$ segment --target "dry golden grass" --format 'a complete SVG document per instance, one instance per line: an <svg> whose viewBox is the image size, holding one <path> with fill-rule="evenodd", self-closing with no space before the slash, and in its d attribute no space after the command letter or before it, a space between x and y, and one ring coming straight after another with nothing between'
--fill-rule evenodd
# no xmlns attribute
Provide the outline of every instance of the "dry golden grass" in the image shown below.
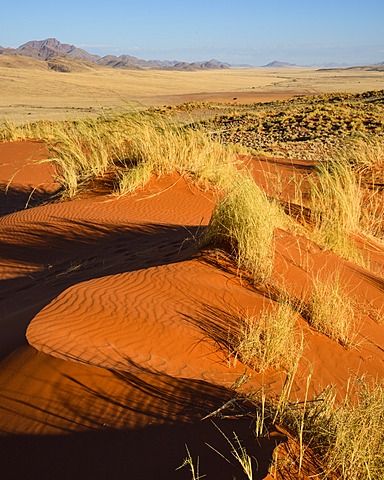
<svg viewBox="0 0 384 480"><path fill-rule="evenodd" d="M148 181L153 173L161 175L177 171L181 174L191 176L195 182L208 182L222 189L237 172L235 166L236 160L233 154L218 143L211 141L202 131L186 129L168 121L162 116L155 113L133 111L125 114L102 117L97 120L80 120L71 124L59 123L57 132L49 147L52 157L48 160L55 162L58 167L60 181L64 195L71 198L76 195L79 189L95 177L104 175L108 171L113 174L115 181L115 194L122 195L131 192Z"/></svg>
<svg viewBox="0 0 384 480"><path fill-rule="evenodd" d="M362 194L359 182L348 161L339 159L330 159L316 164L316 176L311 182L311 213L315 228L313 235L314 240L335 252L348 259L352 259L364 265L362 258L351 238L351 234L358 232L360 228L360 221L362 210Z"/></svg>
<svg viewBox="0 0 384 480"><path fill-rule="evenodd" d="M384 391L382 382L369 381L363 377L351 377L349 381L349 388L342 402L336 400L336 392L333 387L329 387L313 399L303 402L286 403L280 410L277 423L283 426L297 442L300 451L298 457L290 460L298 464L298 478L309 478L300 476L301 467L308 460L309 465L317 464L317 472L311 472L314 477L321 478L332 478L344 480L379 480L383 478L384 472L384 431L383 427L384 407ZM267 408L274 410L274 405L268 405ZM279 471L279 465L275 464L275 471ZM278 478L284 478L284 470ZM316 457L316 463L309 456Z"/></svg>
<svg viewBox="0 0 384 480"><path fill-rule="evenodd" d="M266 68L238 69L189 72L165 71L132 71L98 67L85 71L65 73L49 71L44 62L25 61L21 62L15 57L0 56L0 89L2 93L0 104L0 117L8 118L19 123L44 119L64 119L74 115L83 117L125 107L127 103L139 105L155 105L174 104L192 100L217 101L233 102L234 97L238 98L237 102L243 103L272 100L303 94L327 93L333 91L362 92L368 90L379 89L382 84L382 74L378 72L363 72L351 70L342 70L329 72L306 68L284 69L277 70Z"/></svg>
<svg viewBox="0 0 384 480"><path fill-rule="evenodd" d="M237 355L243 362L259 372L263 372L269 368L284 369L288 370L292 369L299 359L301 357L303 346L295 326L297 315L287 302L283 302L276 306L269 312L263 311L259 317L248 317L244 318L243 323L240 327L238 338L235 339L234 349Z"/></svg>
<svg viewBox="0 0 384 480"><path fill-rule="evenodd" d="M263 283L267 282L272 272L274 256L274 231L276 227L284 224L285 216L278 204L270 201L265 194L256 184L251 176L244 173L231 178L231 186L227 188L223 197L216 206L202 240L203 244L218 243L224 243L229 245L239 270L243 269L249 273L253 281Z"/></svg>
<svg viewBox="0 0 384 480"><path fill-rule="evenodd" d="M356 343L356 337L357 333L355 315L352 301L347 297L343 291L340 278L336 275L326 280L315 279L312 293L310 297L307 314L311 325L317 330L346 347L353 347Z"/></svg>
<svg viewBox="0 0 384 480"><path fill-rule="evenodd" d="M348 164L356 179L355 182L360 186L360 199L362 204L361 213L359 219L359 229L363 234L374 237L378 240L384 240L383 203L384 165L384 139L382 136L372 137L363 136L358 138L351 139L334 152L334 159Z"/></svg>

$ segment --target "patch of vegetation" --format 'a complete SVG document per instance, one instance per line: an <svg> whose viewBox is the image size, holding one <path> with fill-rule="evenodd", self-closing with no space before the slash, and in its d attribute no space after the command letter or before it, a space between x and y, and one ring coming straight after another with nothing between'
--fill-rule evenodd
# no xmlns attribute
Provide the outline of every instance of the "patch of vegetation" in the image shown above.
<svg viewBox="0 0 384 480"><path fill-rule="evenodd" d="M311 325L317 330L346 347L351 347L355 345L356 331L354 308L352 301L347 297L343 291L340 279L337 276L326 280L315 279L312 292L308 304L306 315Z"/></svg>
<svg viewBox="0 0 384 480"><path fill-rule="evenodd" d="M244 270L250 274L254 282L266 283L272 273L274 254L274 231L276 227L284 223L284 214L278 204L270 201L265 194L256 184L251 176L244 173L232 177L230 186L216 206L202 240L202 245L223 243L229 245L238 268Z"/></svg>
<svg viewBox="0 0 384 480"><path fill-rule="evenodd" d="M335 389L330 387L314 398L305 402L287 403L279 410L277 422L292 435L298 446L298 454L292 460L297 466L297 478L301 478L300 473L304 464L311 465L315 463L313 459L317 459L318 466L316 474L320 478L334 478L346 480L364 480L369 479L378 480L384 477L384 430L383 426L384 412L384 391L382 382L369 382L363 377L350 378L348 390L342 402L338 401ZM286 470L283 466L280 470L277 464L276 470L281 472L276 477L283 480L285 474L293 470L292 465Z"/></svg>
<svg viewBox="0 0 384 480"><path fill-rule="evenodd" d="M285 302L276 306L270 311L263 311L258 318L252 316L244 318L239 330L238 337L234 339L234 350L243 363L250 366L255 370L259 372L264 372L270 368L290 370L297 363L301 356L303 347L299 339L295 326L297 316L289 303Z"/></svg>
<svg viewBox="0 0 384 480"><path fill-rule="evenodd" d="M311 200L310 204L312 217L315 227L312 235L314 240L340 255L364 265L364 262L355 244L351 238L351 234L360 231L360 220L362 213L362 193L359 182L349 163L340 159L329 159L322 162L316 162L315 167L316 176L310 180L311 187L310 192Z"/></svg>
<svg viewBox="0 0 384 480"><path fill-rule="evenodd" d="M63 197L72 198L95 178L106 175L114 179L114 190L116 194L123 195L146 183L153 173L160 175L176 171L183 175L189 175L197 182L208 182L222 188L230 179L238 161L230 151L217 142L212 141L202 130L187 129L158 114L144 111L134 111L126 113L100 117L96 119L77 120L64 122L40 122L19 127L8 122L2 126L2 139L14 140L24 138L39 138L47 142L50 155L49 162L53 162L57 168L59 182L62 186Z"/></svg>
<svg viewBox="0 0 384 480"><path fill-rule="evenodd" d="M384 127L384 90L368 92L361 94L327 94L311 97L297 97L290 100L236 107L211 119L199 122L211 133L214 139L218 138L225 143L235 143L243 145L253 151L265 151L275 153L280 152L298 157L306 157L319 151L324 147L338 145L347 139L363 135L373 136L378 135L383 135Z"/></svg>

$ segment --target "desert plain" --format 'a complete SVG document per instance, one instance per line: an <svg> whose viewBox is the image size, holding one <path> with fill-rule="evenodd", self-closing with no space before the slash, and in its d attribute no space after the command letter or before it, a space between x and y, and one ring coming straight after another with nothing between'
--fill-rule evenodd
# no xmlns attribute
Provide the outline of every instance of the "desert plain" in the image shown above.
<svg viewBox="0 0 384 480"><path fill-rule="evenodd" d="M0 116L21 123L43 119L62 119L73 116L87 116L130 106L157 106L172 104L179 104L190 101L210 101L246 103L284 99L297 95L310 95L334 92L350 92L354 93L372 90L380 90L383 85L383 73L374 69L346 69L324 70L312 68L255 68L191 71L140 70L136 71L107 68L81 63L77 70L75 65L72 72L68 74L47 69L46 63L26 57L9 57L0 55Z"/></svg>
<svg viewBox="0 0 384 480"><path fill-rule="evenodd" d="M309 478L378 479L383 477L384 355L383 136L384 72L370 69L236 69L203 72L119 71L98 67L67 73L47 71L24 57L19 65L0 58L0 114L4 120L0 148L0 283L0 475L2 479L134 479L235 479ZM78 163L80 157L91 165L99 157L105 162L91 173ZM265 139L248 147L251 136ZM325 306L324 323L315 316ZM74 185L66 168L78 175Z"/></svg>

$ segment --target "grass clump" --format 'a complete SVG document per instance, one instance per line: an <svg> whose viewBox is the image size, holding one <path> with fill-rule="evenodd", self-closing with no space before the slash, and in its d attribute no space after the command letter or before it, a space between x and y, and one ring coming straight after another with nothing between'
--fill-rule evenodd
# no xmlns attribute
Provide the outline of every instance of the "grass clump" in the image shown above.
<svg viewBox="0 0 384 480"><path fill-rule="evenodd" d="M323 282L318 278L314 281L313 290L309 300L307 315L310 323L315 329L346 347L352 347L355 343L356 336L354 318L354 311L352 302L345 294L342 289L341 283L339 277L335 277Z"/></svg>
<svg viewBox="0 0 384 480"><path fill-rule="evenodd" d="M193 461L193 459L187 445L186 446L187 456L184 460L183 463L175 470L179 470L185 467L189 467L189 468L191 475L192 480L200 480L206 476L204 475L200 475L199 470L200 465L199 464L199 458L197 458L196 467Z"/></svg>
<svg viewBox="0 0 384 480"><path fill-rule="evenodd" d="M263 311L259 318L251 317L246 318L244 323L240 328L238 338L234 348L242 362L250 366L260 373L270 368L283 368L289 370L293 367L301 355L302 351L302 344L298 340L295 326L296 316L290 305L282 303L269 312Z"/></svg>
<svg viewBox="0 0 384 480"><path fill-rule="evenodd" d="M234 258L239 269L243 269L250 274L254 282L266 282L270 276L272 271L274 258L274 229L283 222L283 214L280 208L274 203L268 200L267 196L256 184L250 175L240 174L232 178L232 185L226 192L216 206L202 240L204 244L215 243L222 243L229 244Z"/></svg>
<svg viewBox="0 0 384 480"><path fill-rule="evenodd" d="M198 182L209 182L220 187L224 186L234 169L235 160L233 155L217 142L213 142L208 136L201 131L186 128L171 122L159 114L142 112L121 118L123 128L127 139L125 146L125 155L120 155L128 168L122 174L122 182L119 182L119 193L125 193L125 185L129 185L128 192L132 189L131 184L132 173L129 168L138 169L134 176L143 171L146 177L150 172L162 175L176 170L182 174L190 175ZM135 185L136 179L132 184Z"/></svg>
<svg viewBox="0 0 384 480"><path fill-rule="evenodd" d="M312 400L304 403L294 403L286 407L278 420L296 439L302 438L305 446L304 455L314 455L320 462L322 472L318 474L319 478L339 478L345 480L378 480L384 477L384 393L383 384L370 384L363 377L353 379L341 404L337 402L335 389L330 387Z"/></svg>
<svg viewBox="0 0 384 480"><path fill-rule="evenodd" d="M349 163L341 159L318 162L316 168L316 178L311 181L311 214L315 226L314 239L327 248L348 259L352 259L361 264L363 260L350 236L360 230L360 221L362 209L362 194L359 183Z"/></svg>
<svg viewBox="0 0 384 480"><path fill-rule="evenodd" d="M189 129L176 124L156 113L134 112L101 117L97 119L77 121L58 129L50 143L51 160L57 165L59 177L65 196L71 198L92 179L110 173L114 179L114 192L119 195L123 195L146 183L153 174L161 175L176 171L183 175L191 175L196 182L210 182L222 188L228 182L235 167L234 156L220 144L211 140L202 131Z"/></svg>
<svg viewBox="0 0 384 480"><path fill-rule="evenodd" d="M360 218L360 229L365 235L372 236L378 240L384 240L383 205L384 167L384 141L383 137L359 137L348 142L335 152L336 157L348 162L360 186L362 193L362 200L363 206Z"/></svg>
<svg viewBox="0 0 384 480"><path fill-rule="evenodd" d="M378 183L383 183L384 178L384 174L383 170L384 166L384 137L360 137L348 143L342 151L341 153L350 160L353 166L357 168L357 170L363 174L371 177L371 182L374 187L376 180L376 175L381 176L378 179Z"/></svg>
<svg viewBox="0 0 384 480"><path fill-rule="evenodd" d="M59 181L64 191L64 195L70 198L76 195L80 188L87 184L90 180L105 173L108 169L112 167L112 159L110 155L111 143L106 131L96 124L93 125L86 121L79 121L65 129L57 130L54 143L49 145L49 150L52 157L47 161L53 161L57 166L59 177Z"/></svg>

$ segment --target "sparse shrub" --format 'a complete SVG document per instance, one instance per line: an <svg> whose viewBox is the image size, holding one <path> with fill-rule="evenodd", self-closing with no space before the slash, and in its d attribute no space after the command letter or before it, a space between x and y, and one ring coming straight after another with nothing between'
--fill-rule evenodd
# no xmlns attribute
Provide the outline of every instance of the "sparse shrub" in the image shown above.
<svg viewBox="0 0 384 480"><path fill-rule="evenodd" d="M337 276L324 281L318 278L314 280L313 290L308 303L308 309L307 313L310 324L317 330L346 347L354 346L356 337L354 308L351 301L342 290L340 278Z"/></svg>
<svg viewBox="0 0 384 480"><path fill-rule="evenodd" d="M302 437L304 449L302 453L304 457L310 455L315 457L321 467L321 472L316 475L320 478L339 478L343 480L381 480L384 475L384 392L382 383L368 383L365 377L351 379L349 388L342 403L336 401L336 392L334 388L329 387L311 401L294 403L286 406L280 414L279 422L298 440ZM308 463L313 465L314 461L310 459Z"/></svg>
<svg viewBox="0 0 384 480"><path fill-rule="evenodd" d="M315 225L314 239L327 248L347 258L363 263L361 256L351 238L351 234L359 231L362 206L362 194L359 183L351 167L347 161L340 159L330 160L316 163L316 178L311 180L311 203L312 219Z"/></svg>
<svg viewBox="0 0 384 480"><path fill-rule="evenodd" d="M253 317L248 317L244 319L244 323L240 328L238 337L235 341L234 349L242 362L250 366L260 373L270 368L283 368L289 370L298 360L302 352L302 345L299 340L295 325L297 316L289 304L285 303L281 303L270 311L263 311L259 318Z"/></svg>
<svg viewBox="0 0 384 480"><path fill-rule="evenodd" d="M67 196L72 197L76 194L79 188L87 184L91 179L111 171L116 178L116 192L119 196L132 191L138 186L145 184L153 173L161 175L175 171L193 177L196 182L208 182L222 188L230 182L231 175L236 169L235 155L218 143L213 141L201 131L185 128L173 123L159 114L146 112L130 112L130 113L99 118L95 120L84 120L75 122L58 131L49 147L52 156L49 160L55 162L58 168L59 179Z"/></svg>
<svg viewBox="0 0 384 480"><path fill-rule="evenodd" d="M270 276L272 271L274 258L274 229L283 223L284 215L279 207L274 203L269 201L266 195L256 184L251 176L239 174L231 179L233 184L226 192L216 206L202 240L202 244L217 243L225 243L229 245L239 269L247 271L255 282L266 282Z"/></svg>

